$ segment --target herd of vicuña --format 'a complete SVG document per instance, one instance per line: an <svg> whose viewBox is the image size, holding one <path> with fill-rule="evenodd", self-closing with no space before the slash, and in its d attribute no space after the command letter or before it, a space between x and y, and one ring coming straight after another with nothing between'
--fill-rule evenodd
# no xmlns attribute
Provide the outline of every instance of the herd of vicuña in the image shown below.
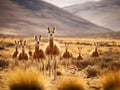
<svg viewBox="0 0 120 90"><path fill-rule="evenodd" d="M39 36L35 36L34 39L35 43L34 47L34 51L33 51L31 46L29 47L29 51L26 51L26 47L25 49L26 44L26 40L15 41L15 49L12 54L12 57L14 61L14 66L19 65L22 63L22 65L23 63L26 69L26 67L27 61L30 60L35 63L36 63L36 67L42 72L45 74L48 70L49 73L48 74L50 77L52 73L53 74L55 79L57 75L57 71L58 63L60 63L60 59L62 63L65 63L63 64L66 70L71 63L73 57L73 53L69 50L70 46L70 44L69 43L65 43L65 49L63 53L61 53L61 49L59 44L55 41L54 36L55 31L55 27L50 28L49 26L47 29L48 30L49 38L48 42L43 49L42 47L41 49L41 35ZM99 54L97 49L98 47L98 43L94 43L95 47L92 51L89 52L89 56L92 57L99 57ZM75 58L78 62L84 59L82 55L81 54L82 47L77 47L78 49L78 54L76 58ZM21 49L19 52L18 48L21 47Z"/></svg>

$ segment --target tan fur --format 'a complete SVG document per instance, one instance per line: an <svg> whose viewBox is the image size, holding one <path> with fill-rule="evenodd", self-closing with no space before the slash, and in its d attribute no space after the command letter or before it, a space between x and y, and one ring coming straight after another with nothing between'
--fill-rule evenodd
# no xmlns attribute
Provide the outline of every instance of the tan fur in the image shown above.
<svg viewBox="0 0 120 90"><path fill-rule="evenodd" d="M30 46L29 49L28 53L31 58L33 53Z"/></svg>
<svg viewBox="0 0 120 90"><path fill-rule="evenodd" d="M36 60L42 59L46 59L46 56L44 51L42 50L44 49L39 48L39 44L37 44L36 43L35 48L33 55L33 59L38 59ZM39 40L38 42L40 42Z"/></svg>
<svg viewBox="0 0 120 90"><path fill-rule="evenodd" d="M64 52L62 57L65 58L71 58L73 56L71 52L67 51Z"/></svg>
<svg viewBox="0 0 120 90"><path fill-rule="evenodd" d="M47 44L46 45L45 50L44 48L46 55L51 55L51 54L55 56L61 55L60 54L60 47L57 43L57 42L54 41L54 43L53 47L50 47L49 43Z"/></svg>
<svg viewBox="0 0 120 90"><path fill-rule="evenodd" d="M89 56L90 54L90 57L99 57L99 54L97 50L98 44L99 43L94 43L95 47L95 50L94 48L91 52L90 50Z"/></svg>
<svg viewBox="0 0 120 90"><path fill-rule="evenodd" d="M65 43L65 50L62 56L62 59L66 59L63 61L65 64L65 68L69 67L67 66L70 65L71 61L71 57L72 59L73 55L68 49L69 44L67 43Z"/></svg>
<svg viewBox="0 0 120 90"><path fill-rule="evenodd" d="M68 45L66 43L65 45L65 50L62 56L62 58L72 58L73 55L72 54L68 49Z"/></svg>
<svg viewBox="0 0 120 90"><path fill-rule="evenodd" d="M21 49L22 49L20 53L18 55L18 60L25 61L23 60L28 60L29 59L29 55L26 53L25 48L25 42L27 41L22 42L21 40L20 45L21 43Z"/></svg>
<svg viewBox="0 0 120 90"><path fill-rule="evenodd" d="M17 58L18 52L19 54L18 48L18 44L15 40L15 49L12 54L12 58Z"/></svg>
<svg viewBox="0 0 120 90"><path fill-rule="evenodd" d="M21 52L18 57L18 60L28 60L28 55L25 51L25 53Z"/></svg>
<svg viewBox="0 0 120 90"><path fill-rule="evenodd" d="M34 60L38 59L39 61L39 46L35 45L35 50L33 54L33 59L36 59Z"/></svg>
<svg viewBox="0 0 120 90"><path fill-rule="evenodd" d="M12 58L17 58L17 56L19 52L17 46L16 49L13 51Z"/></svg>
<svg viewBox="0 0 120 90"><path fill-rule="evenodd" d="M40 48L39 53L39 57L42 59L46 59L46 56L42 48L41 50Z"/></svg>
<svg viewBox="0 0 120 90"><path fill-rule="evenodd" d="M81 49L83 48L78 47L79 54L78 55L76 59L79 60L83 60L83 58L81 54Z"/></svg>
<svg viewBox="0 0 120 90"><path fill-rule="evenodd" d="M21 51L18 55L18 60L23 62L23 63L25 67L26 70L26 62L28 61L29 57L28 53L26 53L25 49L26 43L27 42L22 40L20 41Z"/></svg>
<svg viewBox="0 0 120 90"><path fill-rule="evenodd" d="M46 44L45 48L44 48L45 53L48 56L48 65L47 66L49 68L49 77L52 69L51 68L53 67L53 72L54 72L54 78L56 78L56 68L57 68L57 60L56 60L56 56L59 56L60 55L60 47L59 44L57 42L55 42L53 34L54 35L54 32L55 32L55 27L51 29L48 27L48 33L50 36L49 36L49 43L48 44ZM51 63L51 61L50 60L54 61L54 65L53 62ZM51 56L49 57L49 56ZM53 65L52 65L53 64Z"/></svg>
<svg viewBox="0 0 120 90"><path fill-rule="evenodd" d="M19 42L16 42L15 40L15 49L12 54L12 57L14 61L14 65L18 65L17 54L18 56L19 51L18 50Z"/></svg>
<svg viewBox="0 0 120 90"><path fill-rule="evenodd" d="M33 59L36 60L38 61L36 62L41 62L39 63L43 65L41 65L40 66L40 70L44 72L45 70L46 65L45 64L43 60L47 59L46 58L45 51L44 53L43 49L40 48L39 45L41 38L41 34L39 37L39 40L37 36L35 36L35 40L36 44L35 45L35 49L33 55ZM39 69L39 66L37 66L38 67Z"/></svg>

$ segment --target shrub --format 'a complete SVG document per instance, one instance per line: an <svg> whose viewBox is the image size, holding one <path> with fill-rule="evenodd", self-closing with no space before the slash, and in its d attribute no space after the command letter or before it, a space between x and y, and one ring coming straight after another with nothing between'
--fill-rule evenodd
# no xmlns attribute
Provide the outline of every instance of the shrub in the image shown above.
<svg viewBox="0 0 120 90"><path fill-rule="evenodd" d="M83 69L89 66L90 64L91 66L94 65L95 62L91 60L83 60L77 63L76 64L77 67Z"/></svg>
<svg viewBox="0 0 120 90"><path fill-rule="evenodd" d="M114 61L109 64L109 69L112 70L120 70L120 62L118 61Z"/></svg>
<svg viewBox="0 0 120 90"><path fill-rule="evenodd" d="M63 75L63 72L59 69L57 69L57 75L59 76Z"/></svg>
<svg viewBox="0 0 120 90"><path fill-rule="evenodd" d="M0 70L1 70L9 66L9 62L7 60L1 59L0 60Z"/></svg>
<svg viewBox="0 0 120 90"><path fill-rule="evenodd" d="M86 81L84 81L81 79L73 77L66 77L68 78L64 78L59 81L58 86L58 90L85 90L87 86L85 82Z"/></svg>
<svg viewBox="0 0 120 90"><path fill-rule="evenodd" d="M102 89L105 90L120 90L120 72L114 72L116 71L112 72L114 71L110 72L106 74L105 74L103 78L101 78L102 85Z"/></svg>
<svg viewBox="0 0 120 90"><path fill-rule="evenodd" d="M89 78L97 76L100 72L97 68L98 67L92 66L88 66L86 69L87 78Z"/></svg>
<svg viewBox="0 0 120 90"><path fill-rule="evenodd" d="M11 90L45 90L45 78L39 73L35 70L28 70L24 71L26 70L19 70L21 69L17 70L13 72L12 72L8 75L7 82L8 80L7 84L8 82L8 88Z"/></svg>

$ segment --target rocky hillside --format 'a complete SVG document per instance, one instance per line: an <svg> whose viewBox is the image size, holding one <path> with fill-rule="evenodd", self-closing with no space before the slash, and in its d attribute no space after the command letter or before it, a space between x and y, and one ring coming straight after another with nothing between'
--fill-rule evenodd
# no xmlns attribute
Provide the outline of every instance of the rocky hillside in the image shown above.
<svg viewBox="0 0 120 90"><path fill-rule="evenodd" d="M48 3L41 0L0 0L0 34L4 34L19 35L33 35L38 34L47 35L46 28L48 26L52 25L56 26L56 35L59 36L78 36L82 34L97 33L101 33L109 32L109 29L103 28L94 24L93 24L88 21L76 16L61 9Z"/></svg>

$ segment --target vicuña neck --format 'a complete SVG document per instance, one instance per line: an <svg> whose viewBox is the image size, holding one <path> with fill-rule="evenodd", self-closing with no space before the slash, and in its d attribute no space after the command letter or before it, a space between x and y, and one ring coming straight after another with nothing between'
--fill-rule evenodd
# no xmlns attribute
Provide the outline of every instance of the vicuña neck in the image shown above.
<svg viewBox="0 0 120 90"><path fill-rule="evenodd" d="M66 46L66 52L68 52L68 48Z"/></svg>
<svg viewBox="0 0 120 90"><path fill-rule="evenodd" d="M96 53L97 51L97 46L95 49Z"/></svg>
<svg viewBox="0 0 120 90"><path fill-rule="evenodd" d="M49 40L50 46L51 47L53 47L54 41L54 37L50 37L50 42Z"/></svg>
<svg viewBox="0 0 120 90"><path fill-rule="evenodd" d="M35 45L35 51L39 51L39 45Z"/></svg>
<svg viewBox="0 0 120 90"><path fill-rule="evenodd" d="M15 51L18 51L18 48L16 46Z"/></svg>
<svg viewBox="0 0 120 90"><path fill-rule="evenodd" d="M22 51L23 55L25 52L25 50L23 48Z"/></svg>

